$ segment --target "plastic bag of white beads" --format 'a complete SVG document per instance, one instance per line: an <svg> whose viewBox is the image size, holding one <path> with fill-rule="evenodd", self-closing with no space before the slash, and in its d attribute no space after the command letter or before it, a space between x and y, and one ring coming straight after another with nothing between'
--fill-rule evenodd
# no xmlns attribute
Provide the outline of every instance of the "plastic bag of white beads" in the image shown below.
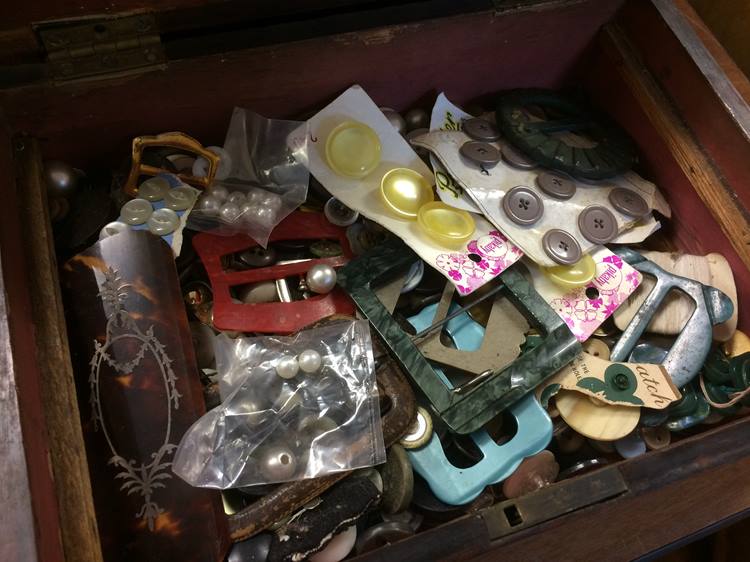
<svg viewBox="0 0 750 562"><path fill-rule="evenodd" d="M309 180L307 164L307 130L304 122L270 119L241 108L235 108L220 156L219 168L221 172L198 201L188 219L188 228L222 235L247 234L265 248L271 232L278 223L305 201Z"/></svg>
<svg viewBox="0 0 750 562"><path fill-rule="evenodd" d="M222 334L216 336L214 343L222 403L199 419L184 435L175 454L172 471L193 486L224 489L312 478L332 473L377 465L385 461L385 455L371 341L368 322L341 320L300 332L290 337L272 336L231 338Z"/></svg>

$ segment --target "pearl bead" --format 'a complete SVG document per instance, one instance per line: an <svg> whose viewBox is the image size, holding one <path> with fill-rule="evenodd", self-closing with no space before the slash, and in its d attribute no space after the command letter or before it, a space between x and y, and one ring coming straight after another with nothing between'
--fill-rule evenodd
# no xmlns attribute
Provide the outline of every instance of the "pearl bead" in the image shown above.
<svg viewBox="0 0 750 562"><path fill-rule="evenodd" d="M335 269L329 265L325 264L316 264L309 269L306 275L306 282L309 289L314 292L320 294L324 294L328 293L336 286L337 276Z"/></svg>
<svg viewBox="0 0 750 562"><path fill-rule="evenodd" d="M386 117L392 126L401 134L406 133L406 122L400 114L394 110L383 106L380 110Z"/></svg>
<svg viewBox="0 0 750 562"><path fill-rule="evenodd" d="M420 108L416 108L408 111L404 117L408 131L424 128L429 128L430 117L426 111Z"/></svg>
<svg viewBox="0 0 750 562"><path fill-rule="evenodd" d="M260 470L264 478L269 482L277 482L289 480L295 475L297 468L296 458L290 449L282 446L276 446L264 449L262 460L260 464Z"/></svg>
<svg viewBox="0 0 750 562"><path fill-rule="evenodd" d="M263 199L265 195L263 191L256 189L250 189L246 195L246 199L250 205L256 205L260 203Z"/></svg>
<svg viewBox="0 0 750 562"><path fill-rule="evenodd" d="M48 193L53 196L62 197L69 197L74 193L78 185L79 173L69 165L63 162L53 160L45 163L44 169Z"/></svg>
<svg viewBox="0 0 750 562"><path fill-rule="evenodd" d="M194 202L196 195L192 189L187 187L177 187L170 190L165 194L164 199L166 207L175 211L183 211L189 208Z"/></svg>
<svg viewBox="0 0 750 562"><path fill-rule="evenodd" d="M99 235L99 241L109 237L129 229L129 226L122 222L116 221L109 223L102 228Z"/></svg>
<svg viewBox="0 0 750 562"><path fill-rule="evenodd" d="M277 216L273 210L267 207L256 205L249 208L245 216L245 221L250 224L259 224L263 226L270 226L274 224Z"/></svg>
<svg viewBox="0 0 750 562"><path fill-rule="evenodd" d="M284 379L290 379L296 376L299 370L299 364L296 357L288 355L283 355L278 361L276 365L276 371L279 376Z"/></svg>
<svg viewBox="0 0 750 562"><path fill-rule="evenodd" d="M243 204L246 200L246 197L244 193L240 191L235 191L230 193L227 199L227 202L233 203L239 206Z"/></svg>
<svg viewBox="0 0 750 562"><path fill-rule="evenodd" d="M229 195L228 191L226 187L222 185L214 185L209 189L208 193L217 199L221 203L225 202Z"/></svg>
<svg viewBox="0 0 750 562"><path fill-rule="evenodd" d="M270 209L275 213L281 208L282 204L282 200L280 196L274 193L266 193L261 199L259 204Z"/></svg>
<svg viewBox="0 0 750 562"><path fill-rule="evenodd" d="M214 179L220 181L221 181L227 178L231 172L232 166L232 161L231 157L227 151L221 147L215 146L210 146L206 149L219 156L219 160L218 167L216 171ZM193 164L192 169L192 174L197 177L206 177L208 173L208 161L202 157L198 157Z"/></svg>
<svg viewBox="0 0 750 562"><path fill-rule="evenodd" d="M238 205L234 203L230 202L225 202L221 207L219 213L221 220L228 223L232 223L236 221L240 214L240 209Z"/></svg>
<svg viewBox="0 0 750 562"><path fill-rule="evenodd" d="M175 231L179 225L179 218L175 212L170 209L164 208L154 211L147 221L149 231L158 236L165 236Z"/></svg>
<svg viewBox="0 0 750 562"><path fill-rule="evenodd" d="M140 185L138 189L138 197L153 202L162 200L170 188L169 182L165 179L161 177L154 177L147 180Z"/></svg>
<svg viewBox="0 0 750 562"><path fill-rule="evenodd" d="M321 356L317 351L310 349L301 352L298 356L298 363L301 370L306 373L314 373L320 369L322 362Z"/></svg>
<svg viewBox="0 0 750 562"><path fill-rule="evenodd" d="M130 225L139 225L146 222L153 212L152 204L146 199L137 198L126 202L121 209L120 214L123 222Z"/></svg>
<svg viewBox="0 0 750 562"><path fill-rule="evenodd" d="M221 201L212 195L205 194L207 195L203 195L198 204L198 209L206 215L210 216L214 216L218 215L221 207Z"/></svg>

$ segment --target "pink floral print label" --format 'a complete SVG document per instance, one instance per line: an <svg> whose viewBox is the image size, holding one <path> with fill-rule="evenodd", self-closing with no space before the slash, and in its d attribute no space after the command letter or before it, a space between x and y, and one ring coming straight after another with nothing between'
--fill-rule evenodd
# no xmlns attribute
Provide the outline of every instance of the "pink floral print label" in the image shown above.
<svg viewBox="0 0 750 562"><path fill-rule="evenodd" d="M522 257L523 253L502 234L496 230L492 230L486 235L471 241L467 244L466 251L439 254L436 258L434 265L449 277L461 295L466 295L493 279Z"/></svg>
<svg viewBox="0 0 750 562"><path fill-rule="evenodd" d="M535 265L529 265L533 277L535 288L565 322L579 341L586 341L593 333L636 289L642 283L642 275L616 255L602 246L591 254L596 264L596 275L587 285L566 291L555 284Z"/></svg>

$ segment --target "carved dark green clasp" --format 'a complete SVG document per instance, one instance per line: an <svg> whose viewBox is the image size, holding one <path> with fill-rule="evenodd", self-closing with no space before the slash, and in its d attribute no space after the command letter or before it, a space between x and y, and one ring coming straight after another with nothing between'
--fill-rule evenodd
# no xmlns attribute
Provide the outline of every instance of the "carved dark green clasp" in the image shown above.
<svg viewBox="0 0 750 562"><path fill-rule="evenodd" d="M404 332L375 294L374 289L406 269L418 258L402 241L396 240L382 245L354 260L338 271L338 283L348 293L410 377L412 381L429 401L435 413L455 432L465 434L475 431L567 364L581 351L581 346L564 322L533 288L520 273L511 268L500 275L509 299L545 337L540 344L525 352L508 366L495 371L488 371L467 384L453 389L447 387L420 352L408 333Z"/></svg>

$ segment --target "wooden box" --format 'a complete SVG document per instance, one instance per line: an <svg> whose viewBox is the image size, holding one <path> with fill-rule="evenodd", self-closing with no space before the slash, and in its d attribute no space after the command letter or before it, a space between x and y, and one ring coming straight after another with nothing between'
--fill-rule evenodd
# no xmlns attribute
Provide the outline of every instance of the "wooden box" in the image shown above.
<svg viewBox="0 0 750 562"><path fill-rule="evenodd" d="M660 186L672 205L674 217L666 226L661 243L691 253L721 252L731 262L738 286L740 329L750 331L750 188L750 85L684 0L573 0L369 3L359 1L259 2L184 0L152 9L140 0L124 0L117 5L97 0L37 4L6 3L0 10L1 195L0 388L0 535L0 560L95 561L101 558L72 375L45 194L36 173L42 159L61 159L83 169L118 167L133 136L182 129L207 144L220 144L233 106L242 106L273 117L295 117L322 106L351 84L360 83L380 105L401 109L428 104L442 90L455 102L489 101L500 88L579 86L628 130L640 147L642 173ZM509 505L488 508L369 554L371 560L501 559L506 560L627 560L678 545L744 516L750 508L750 419L740 417L679 441L671 446L558 484ZM145 14L136 45L146 59L128 68L98 57L96 49L77 54L53 35L76 25L91 26L122 13Z"/></svg>

